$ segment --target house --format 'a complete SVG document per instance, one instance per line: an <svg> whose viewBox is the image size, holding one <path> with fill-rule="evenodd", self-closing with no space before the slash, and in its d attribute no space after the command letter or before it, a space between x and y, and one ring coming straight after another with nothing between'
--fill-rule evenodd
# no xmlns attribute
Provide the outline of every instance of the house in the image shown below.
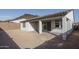
<svg viewBox="0 0 79 59"><path fill-rule="evenodd" d="M28 32L29 31L36 31L40 34L43 32L47 32L52 33L58 35L64 34L63 35L63 36L65 39L67 35L72 32L73 28L74 19L74 15L72 14L74 14L73 10L68 10L61 12L49 15L37 17L31 18L32 19L27 19L23 21L22 20L20 24L21 26L20 25L21 30Z"/></svg>
<svg viewBox="0 0 79 59"><path fill-rule="evenodd" d="M28 19L35 17L37 17L37 15L25 14L24 15L17 17L16 18L11 20L7 20L7 21L16 23L20 23L20 22L25 20Z"/></svg>
<svg viewBox="0 0 79 59"><path fill-rule="evenodd" d="M11 30L20 29L20 21L21 21L35 17L38 17L36 15L26 14L23 15L11 20L0 21L0 28L2 28L4 30Z"/></svg>

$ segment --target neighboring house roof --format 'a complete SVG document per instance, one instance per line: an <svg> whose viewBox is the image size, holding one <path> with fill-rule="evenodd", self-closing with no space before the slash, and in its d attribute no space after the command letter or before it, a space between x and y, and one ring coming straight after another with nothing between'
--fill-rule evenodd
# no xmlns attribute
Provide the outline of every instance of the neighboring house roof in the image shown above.
<svg viewBox="0 0 79 59"><path fill-rule="evenodd" d="M45 18L51 18L49 17L58 18L59 17L60 18L66 15L68 12L73 11L71 10L67 10L62 12L57 13L44 16L35 17L33 18L22 21L20 22L25 22L31 20L37 20Z"/></svg>
<svg viewBox="0 0 79 59"><path fill-rule="evenodd" d="M24 18L24 19L28 19L36 17L39 17L36 15L29 14L25 14L23 15L11 20L6 20L9 21L13 21L18 20Z"/></svg>

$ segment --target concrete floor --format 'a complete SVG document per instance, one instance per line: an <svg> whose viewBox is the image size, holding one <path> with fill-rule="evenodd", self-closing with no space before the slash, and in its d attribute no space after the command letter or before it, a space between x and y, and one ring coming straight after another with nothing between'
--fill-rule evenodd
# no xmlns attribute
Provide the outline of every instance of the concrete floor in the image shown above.
<svg viewBox="0 0 79 59"><path fill-rule="evenodd" d="M56 37L45 42L37 47L35 48L38 49L79 49L79 31L75 31L71 33L72 34L68 36L66 40L63 40L59 37L61 36Z"/></svg>
<svg viewBox="0 0 79 59"><path fill-rule="evenodd" d="M17 45L18 46L21 48L26 48L26 49L30 48L34 48L44 43L44 42L49 40L55 37L56 36L48 33L39 34L36 32L26 32L19 30L6 30L5 32L11 37L9 38L13 38L12 39Z"/></svg>
<svg viewBox="0 0 79 59"><path fill-rule="evenodd" d="M66 39L68 40L63 41L65 40L62 40L60 36L56 36L52 34L46 33L39 34L36 32L27 32L19 30L7 30L3 31L5 30L0 30L0 50L1 48L4 49L6 48L11 49L15 49L24 48L22 49L26 48L25 49L31 48L42 49L60 49L58 48L63 49L75 49L79 48L79 31L75 31Z"/></svg>

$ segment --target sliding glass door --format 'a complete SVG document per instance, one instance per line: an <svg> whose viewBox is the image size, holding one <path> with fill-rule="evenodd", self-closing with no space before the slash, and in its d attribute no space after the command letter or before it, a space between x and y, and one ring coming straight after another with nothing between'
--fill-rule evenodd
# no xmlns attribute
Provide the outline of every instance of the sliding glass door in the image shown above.
<svg viewBox="0 0 79 59"><path fill-rule="evenodd" d="M46 21L41 23L44 25L42 26L43 30L43 31L47 32L45 31L51 31L51 21Z"/></svg>

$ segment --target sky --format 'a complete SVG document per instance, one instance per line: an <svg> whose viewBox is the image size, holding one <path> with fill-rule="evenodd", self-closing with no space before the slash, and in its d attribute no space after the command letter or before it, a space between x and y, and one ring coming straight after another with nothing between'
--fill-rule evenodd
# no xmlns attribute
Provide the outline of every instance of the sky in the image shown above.
<svg viewBox="0 0 79 59"><path fill-rule="evenodd" d="M5 20L13 19L20 16L24 14L31 14L35 15L42 16L55 13L64 11L66 9L0 9L0 20L4 21ZM77 9L75 9L74 12L74 14L76 22L79 21L79 10Z"/></svg>

